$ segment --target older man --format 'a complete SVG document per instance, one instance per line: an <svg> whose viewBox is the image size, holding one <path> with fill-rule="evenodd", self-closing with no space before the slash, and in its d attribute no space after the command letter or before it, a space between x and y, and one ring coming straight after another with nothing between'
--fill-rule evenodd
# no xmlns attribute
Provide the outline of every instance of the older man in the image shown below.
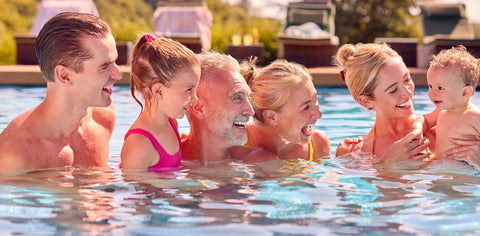
<svg viewBox="0 0 480 236"><path fill-rule="evenodd" d="M188 160L199 160L204 163L209 163L222 161L228 159L243 159L243 156L261 155L270 156L271 160L276 158L262 149L258 149L246 147L235 147L233 152L232 147L245 144L247 139L245 126L254 113L253 109L249 101L250 89L240 73L240 65L233 57L211 51L199 54L199 58L201 65L201 77L197 89L198 101L189 108L187 115L190 125L190 131L188 137L182 142L182 158Z"/></svg>
<svg viewBox="0 0 480 236"><path fill-rule="evenodd" d="M61 13L48 21L43 27L38 36L36 44L36 51L39 62L40 68L47 83L46 94L42 102L13 119L0 135L0 171L7 171L37 169L68 166L96 166L108 164L109 148L109 142L115 121L115 114L111 99L112 85L123 76L115 62L117 58L116 44L108 25L97 17L89 14L75 13Z"/></svg>

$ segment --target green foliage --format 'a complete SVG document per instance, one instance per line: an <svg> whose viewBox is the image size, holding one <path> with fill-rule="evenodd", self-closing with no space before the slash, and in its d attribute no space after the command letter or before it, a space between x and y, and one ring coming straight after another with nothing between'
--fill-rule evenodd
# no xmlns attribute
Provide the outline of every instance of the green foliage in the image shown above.
<svg viewBox="0 0 480 236"><path fill-rule="evenodd" d="M336 34L343 43L373 42L376 37L421 37L421 30L420 17L411 15L408 10L415 6L415 0L396 1L384 0L332 0L336 6ZM265 62L269 63L277 58L279 47L277 36L283 29L281 22L277 20L257 17L248 14L244 0L239 6L232 6L219 0L205 0L214 18L212 29L212 49L223 53L233 34L244 34L251 33L253 28L257 28L259 32L259 38L265 47ZM117 41L135 41L139 33L151 32L153 28L153 12L156 7L156 0L133 1L129 0L94 0L101 18L109 24ZM28 34L34 21L38 6L39 0L0 0L0 52L0 64L15 64L15 49L14 34ZM476 25L476 36L480 35L480 27Z"/></svg>
<svg viewBox="0 0 480 236"><path fill-rule="evenodd" d="M33 23L34 19L38 6L38 0L0 0L0 7L2 14L0 14L0 20L11 33L15 29L15 33L28 33Z"/></svg>
<svg viewBox="0 0 480 236"><path fill-rule="evenodd" d="M112 30L112 33L117 41L135 41L139 34L152 31L153 27L152 16L153 18L153 8L144 1L118 0L95 0L95 3L99 12L100 17L109 24Z"/></svg>
<svg viewBox="0 0 480 236"><path fill-rule="evenodd" d="M38 6L38 0L0 0L0 64L16 64L16 48L14 38L14 34L28 34L33 23Z"/></svg>
<svg viewBox="0 0 480 236"><path fill-rule="evenodd" d="M276 59L279 46L277 38L278 33L282 30L282 24L277 20L254 17L250 15L243 9L239 6L232 6L219 0L207 0L208 7L212 13L214 21L212 28L212 50L224 52L228 43L231 42L231 39L234 34L242 34L240 35L251 33L253 28L257 28L259 31L259 38L260 42L264 43L265 51L265 64Z"/></svg>
<svg viewBox="0 0 480 236"><path fill-rule="evenodd" d="M7 28L5 23L1 22L0 23L0 64L15 64L16 62L15 42L14 41L13 33L8 30L10 29Z"/></svg>
<svg viewBox="0 0 480 236"><path fill-rule="evenodd" d="M361 1L355 0L334 0L336 11L335 23L336 33L342 43L373 42L376 37L409 37L420 38L422 33L421 30L420 17L411 15L408 10L415 8L415 0L394 1L388 0L365 0Z"/></svg>

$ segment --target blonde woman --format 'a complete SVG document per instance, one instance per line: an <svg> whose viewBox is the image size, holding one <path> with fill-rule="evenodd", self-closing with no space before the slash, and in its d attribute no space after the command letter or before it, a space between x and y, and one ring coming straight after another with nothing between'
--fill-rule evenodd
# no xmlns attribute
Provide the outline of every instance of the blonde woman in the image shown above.
<svg viewBox="0 0 480 236"><path fill-rule="evenodd" d="M265 149L276 155L281 159L298 159L315 160L330 156L330 141L324 132L312 129L318 119L322 117L319 107L317 93L310 75L304 66L283 60L277 60L257 73L253 62L243 64L242 74L251 88L251 103L255 112L253 122L247 126L247 146L258 147Z"/></svg>
<svg viewBox="0 0 480 236"><path fill-rule="evenodd" d="M424 138L420 129L414 127L415 118L412 101L413 93L415 87L408 70L399 54L385 44L370 44L359 44L355 45L347 44L339 49L335 58L335 62L341 69L340 76L348 87L354 100L364 107L375 112L375 124L366 136L357 142L352 142L348 139L336 149L336 157L355 151L359 151L371 154L374 163L389 163L413 160L421 160L429 156L429 152L425 151L429 144L428 139Z"/></svg>

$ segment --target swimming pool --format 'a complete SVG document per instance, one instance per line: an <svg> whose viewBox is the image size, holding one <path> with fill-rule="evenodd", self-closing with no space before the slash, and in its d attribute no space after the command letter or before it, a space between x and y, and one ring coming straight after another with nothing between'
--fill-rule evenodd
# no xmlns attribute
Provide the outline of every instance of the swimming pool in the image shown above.
<svg viewBox="0 0 480 236"><path fill-rule="evenodd" d="M113 97L118 117L116 127L111 142L110 168L45 170L32 172L21 176L0 176L0 234L164 235L395 235L416 234L427 235L480 234L480 178L474 176L420 171L398 166L383 169L361 168L350 169L334 161L315 163L306 161L276 162L253 165L237 162L230 162L217 165L199 166L194 163L185 163L181 171L169 173L135 172L122 171L117 168L123 137L129 126L138 115L139 108L130 97L129 87L123 86L115 87ZM373 124L373 116L354 102L346 88L319 88L319 103L324 117L317 122L317 128L325 131L331 139L333 154L338 143L346 137L357 136L367 132ZM45 91L45 87L0 86L0 126L2 130L12 118L41 101ZM426 88L417 88L414 97L415 112L419 114L433 108L426 95ZM179 120L180 129L187 131L189 126L186 120ZM480 105L479 98L474 98L474 104Z"/></svg>

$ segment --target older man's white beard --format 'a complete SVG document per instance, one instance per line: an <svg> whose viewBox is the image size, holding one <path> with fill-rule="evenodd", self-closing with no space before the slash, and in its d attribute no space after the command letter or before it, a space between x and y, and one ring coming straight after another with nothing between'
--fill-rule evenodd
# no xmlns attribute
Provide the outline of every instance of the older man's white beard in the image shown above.
<svg viewBox="0 0 480 236"><path fill-rule="evenodd" d="M235 137L233 133L233 123L226 120L224 116L223 116L219 113L215 111L211 115L207 117L207 127L211 132L220 136L226 141L231 144L234 145L243 145L246 143L247 139L246 132L241 135L241 137Z"/></svg>

